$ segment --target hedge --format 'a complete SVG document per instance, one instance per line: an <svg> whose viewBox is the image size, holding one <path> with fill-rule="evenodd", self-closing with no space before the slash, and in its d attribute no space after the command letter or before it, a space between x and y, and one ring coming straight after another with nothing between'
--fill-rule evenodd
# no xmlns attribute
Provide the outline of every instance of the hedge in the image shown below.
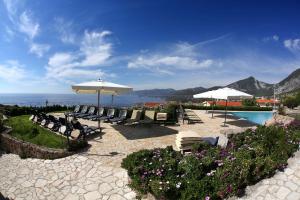
<svg viewBox="0 0 300 200"><path fill-rule="evenodd" d="M288 158L292 156L294 152L299 149L300 137L300 130L299 125L295 127L291 125L288 127L277 126L271 127L260 126L255 130L250 129L244 132L230 137L227 148L213 147L205 143L200 143L194 146L191 154L182 154L171 147L148 150L142 150L129 155L122 161L122 167L126 169L131 180L129 186L139 193L141 196L147 193L152 193L157 199L182 199L186 200L211 199L225 199L231 196L242 196L247 185L252 185L264 178L270 177L275 174L277 170L282 170L286 167Z"/></svg>
<svg viewBox="0 0 300 200"><path fill-rule="evenodd" d="M1 110L2 109L4 114L8 116L17 116L24 115L33 114L37 112L43 112L48 113L46 112L64 111L69 110L74 108L75 107L63 106L59 105L55 105L44 107L34 107L20 106L14 105L16 106L8 106L0 105Z"/></svg>
<svg viewBox="0 0 300 200"><path fill-rule="evenodd" d="M227 110L236 111L272 111L273 108L271 107L267 107L249 106L229 106L228 105ZM218 110L224 110L227 108L224 106L214 106L213 108L211 107L202 106L194 105L183 105L183 108L187 109L202 110L213 110L211 109Z"/></svg>

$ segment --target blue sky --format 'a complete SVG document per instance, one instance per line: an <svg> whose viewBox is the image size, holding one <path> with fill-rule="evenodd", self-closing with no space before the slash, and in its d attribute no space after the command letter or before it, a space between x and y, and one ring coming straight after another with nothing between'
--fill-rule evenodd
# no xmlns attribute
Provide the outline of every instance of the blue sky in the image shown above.
<svg viewBox="0 0 300 200"><path fill-rule="evenodd" d="M58 0L44 1L22 0L3 0L0 5L0 93L71 93L70 84L101 78L108 81L129 85L136 89L167 88L173 88L177 89L200 86L208 87L218 85L225 85L237 80L251 76L266 82L273 83L280 81L294 70L300 67L300 3L296 1L173 1L142 1L138 0L124 1L100 1Z"/></svg>

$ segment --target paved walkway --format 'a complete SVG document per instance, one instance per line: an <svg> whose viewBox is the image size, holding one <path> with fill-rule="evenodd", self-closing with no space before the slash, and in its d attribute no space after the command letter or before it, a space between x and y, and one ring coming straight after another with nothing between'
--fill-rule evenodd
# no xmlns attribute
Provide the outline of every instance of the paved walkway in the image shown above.
<svg viewBox="0 0 300 200"><path fill-rule="evenodd" d="M269 179L265 179L259 182L255 185L247 187L246 194L241 200L296 200L300 200L300 151L295 153L295 157L289 159L287 168L283 172L279 172Z"/></svg>
<svg viewBox="0 0 300 200"><path fill-rule="evenodd" d="M128 179L126 171L120 167L122 159L132 152L147 148L164 147L171 145L175 146L175 136L179 131L186 130L192 130L197 131L199 135L212 136L220 136L219 132L225 128L221 126L223 120L222 115L217 115L213 120L203 111L196 111L204 123L191 125L170 126L136 127L112 126L108 124L103 124L104 129L102 135L99 135L90 140L91 147L85 152L62 159L52 160L28 159L20 159L19 156L12 154L6 154L0 155L0 191L6 196L16 199L50 199L61 200L59 199L82 200L103 199L118 200L135 199L135 194L131 189L127 187ZM279 173L272 178L261 182L253 186L247 188L247 195L242 199L266 199L270 196L273 199L285 199L287 198L300 200L299 192L300 176L300 156L298 151L297 157L292 159L288 169L283 173ZM245 127L250 126L243 121L232 119L229 116L229 128ZM83 121L84 124L94 125L95 122Z"/></svg>

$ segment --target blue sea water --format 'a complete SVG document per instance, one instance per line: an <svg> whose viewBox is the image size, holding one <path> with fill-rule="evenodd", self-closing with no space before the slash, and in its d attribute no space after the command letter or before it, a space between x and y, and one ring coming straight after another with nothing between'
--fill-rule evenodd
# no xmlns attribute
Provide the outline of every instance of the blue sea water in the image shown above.
<svg viewBox="0 0 300 200"><path fill-rule="evenodd" d="M29 106L45 106L47 100L49 105L75 105L80 104L97 105L97 95L93 94L0 94L0 104L10 105ZM113 105L118 106L130 106L138 103L151 102L163 102L164 100L160 98L148 97L141 97L133 94L131 95L114 96ZM111 105L112 101L112 96L102 96L100 101L101 105Z"/></svg>
<svg viewBox="0 0 300 200"><path fill-rule="evenodd" d="M240 118L242 118L255 123L258 124L262 125L265 124L266 121L272 118L273 114L272 112L267 112L263 111L259 112L259 111L252 112L246 111L248 112L231 112L231 114Z"/></svg>

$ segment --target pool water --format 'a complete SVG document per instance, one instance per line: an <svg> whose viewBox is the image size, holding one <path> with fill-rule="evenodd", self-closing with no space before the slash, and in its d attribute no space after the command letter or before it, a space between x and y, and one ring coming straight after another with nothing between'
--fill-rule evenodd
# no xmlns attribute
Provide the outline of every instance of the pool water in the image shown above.
<svg viewBox="0 0 300 200"><path fill-rule="evenodd" d="M273 114L273 112L263 112L265 111L257 112L251 112L247 111L249 112L229 112L232 114L237 117L242 118L257 124L264 125L266 121L272 118Z"/></svg>

